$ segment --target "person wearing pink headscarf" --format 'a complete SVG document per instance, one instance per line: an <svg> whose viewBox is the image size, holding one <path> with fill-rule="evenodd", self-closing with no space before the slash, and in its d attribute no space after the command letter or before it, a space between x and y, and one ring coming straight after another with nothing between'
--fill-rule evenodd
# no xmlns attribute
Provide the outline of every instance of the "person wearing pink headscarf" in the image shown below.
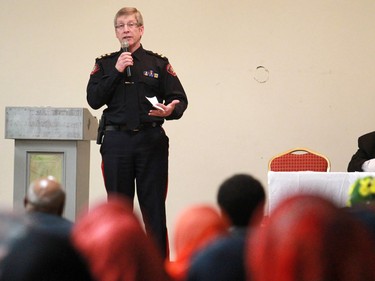
<svg viewBox="0 0 375 281"><path fill-rule="evenodd" d="M95 278L101 281L170 281L169 277L166 273L163 267L163 260L153 242L146 235L138 219L133 213L130 203L125 199L118 197L110 197L108 201L97 205L90 211L78 218L73 228L72 235L73 243L86 259Z"/></svg>
<svg viewBox="0 0 375 281"><path fill-rule="evenodd" d="M227 235L227 230L229 226L229 222L221 216L218 210L208 205L194 205L184 210L177 219L174 232L174 239L175 261L165 261L166 270L175 281L182 281L186 279L191 259L196 253L218 238L224 235Z"/></svg>

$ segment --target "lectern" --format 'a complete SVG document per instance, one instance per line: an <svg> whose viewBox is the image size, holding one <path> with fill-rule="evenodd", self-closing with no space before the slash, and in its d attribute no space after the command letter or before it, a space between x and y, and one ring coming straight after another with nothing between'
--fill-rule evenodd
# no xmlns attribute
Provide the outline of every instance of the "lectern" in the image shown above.
<svg viewBox="0 0 375 281"><path fill-rule="evenodd" d="M85 108L63 108L41 107L6 107L6 114L5 139L15 139L14 170L14 190L13 201L14 209L23 209L23 201L28 186L34 179L50 175L54 176L65 188L66 196L66 202L63 216L74 221L81 209L88 204L89 194L90 143L91 140L96 140L98 125L97 119Z"/></svg>

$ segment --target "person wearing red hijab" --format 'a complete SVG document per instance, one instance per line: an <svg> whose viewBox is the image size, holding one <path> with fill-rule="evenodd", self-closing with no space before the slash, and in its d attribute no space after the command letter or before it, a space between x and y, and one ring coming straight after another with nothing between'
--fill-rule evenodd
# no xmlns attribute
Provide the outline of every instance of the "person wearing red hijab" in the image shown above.
<svg viewBox="0 0 375 281"><path fill-rule="evenodd" d="M128 200L121 197L112 197L108 198L108 202L100 203L87 213L78 218L73 228L72 235L73 244L82 254L86 258L94 276L97 280L104 281L170 281L169 277L166 273L163 267L163 260L154 243L145 233L137 217L133 214L132 207Z"/></svg>
<svg viewBox="0 0 375 281"><path fill-rule="evenodd" d="M182 281L186 280L187 275L190 264L191 258L202 249L218 238L224 235L227 235L227 230L229 226L229 222L221 216L218 210L211 206L202 204L191 206L184 210L177 219L174 232L174 237L175 261L166 261L165 263L167 271L174 280L178 281Z"/></svg>
<svg viewBox="0 0 375 281"><path fill-rule="evenodd" d="M247 261L248 279L254 281L313 281L317 280L334 281L362 281L375 280L375 248L374 241L369 232L363 225L344 210L337 207L330 201L313 195L295 195L283 201L274 211L265 225L249 235L247 246Z"/></svg>

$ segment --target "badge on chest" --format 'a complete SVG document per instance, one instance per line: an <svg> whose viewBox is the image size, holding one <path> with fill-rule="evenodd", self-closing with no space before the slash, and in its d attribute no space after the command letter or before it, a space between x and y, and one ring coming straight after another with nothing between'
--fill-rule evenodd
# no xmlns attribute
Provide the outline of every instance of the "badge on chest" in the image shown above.
<svg viewBox="0 0 375 281"><path fill-rule="evenodd" d="M158 79L159 76L160 75L152 70L147 70L149 71L145 70L147 71L143 71L143 75L147 77Z"/></svg>

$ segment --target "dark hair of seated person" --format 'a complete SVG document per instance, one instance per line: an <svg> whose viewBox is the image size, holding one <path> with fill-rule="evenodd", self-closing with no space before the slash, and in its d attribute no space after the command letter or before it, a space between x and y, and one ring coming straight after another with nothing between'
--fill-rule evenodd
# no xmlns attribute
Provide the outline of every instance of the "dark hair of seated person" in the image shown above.
<svg viewBox="0 0 375 281"><path fill-rule="evenodd" d="M243 174L237 174L225 180L220 186L217 195L217 201L222 212L227 215L234 226L240 227L244 227L248 226L250 220L257 211L264 206L265 196L265 192L261 183L251 175Z"/></svg>

